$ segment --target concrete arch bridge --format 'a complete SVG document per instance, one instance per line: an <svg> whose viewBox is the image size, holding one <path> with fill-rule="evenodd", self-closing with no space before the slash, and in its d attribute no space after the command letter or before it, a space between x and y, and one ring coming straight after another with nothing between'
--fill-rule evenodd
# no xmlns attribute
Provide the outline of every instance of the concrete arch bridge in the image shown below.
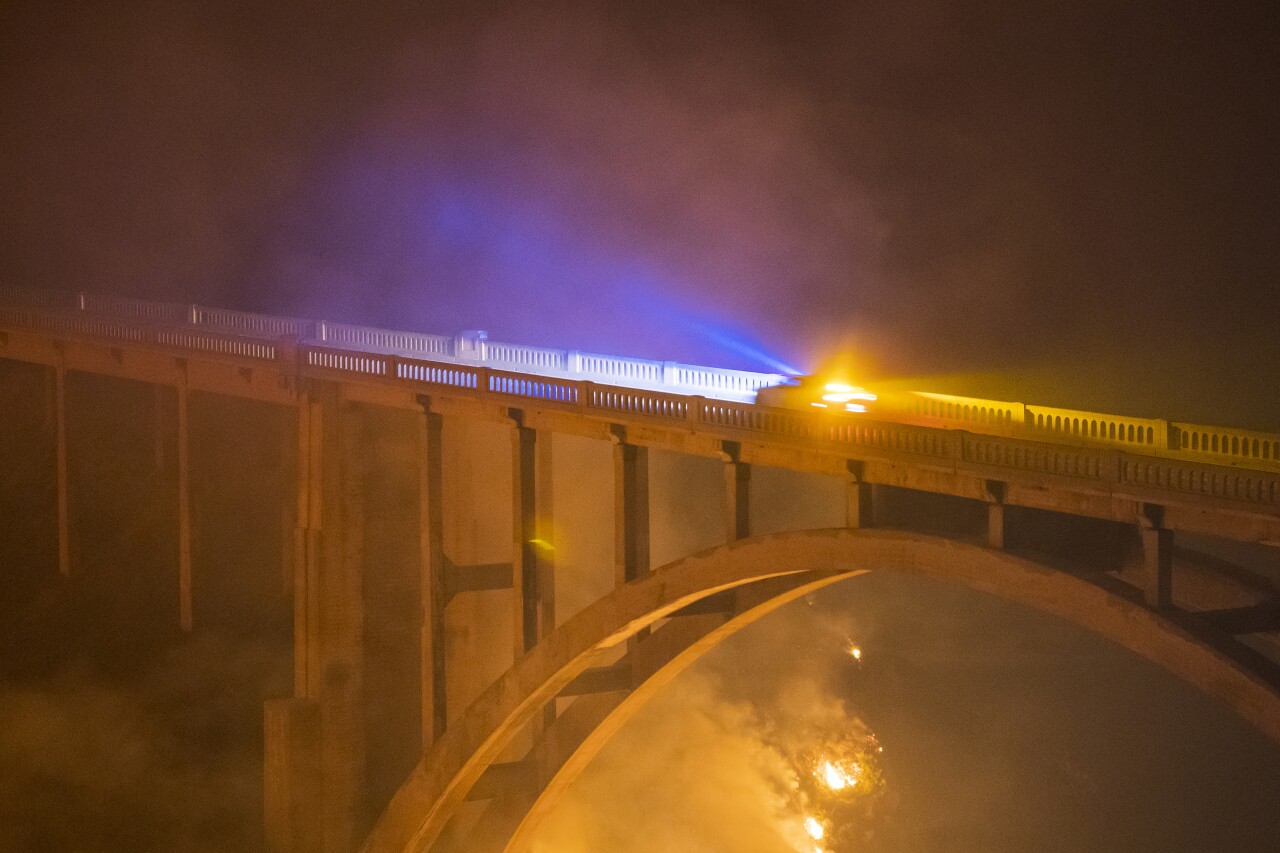
<svg viewBox="0 0 1280 853"><path fill-rule="evenodd" d="M862 570L914 572L963 584L1066 618L1147 657L1222 701L1280 743L1279 470L1272 437L1215 427L1177 432L1112 416L1040 420L1046 411L1024 406L1016 417L973 414L993 407L915 405L896 419L871 420L746 402L769 378L684 366L475 343L433 344L423 336L163 304L75 297L38 299L11 295L0 306L0 390L7 405L0 449L8 460L34 459L7 487L47 486L54 576L93 574L91 455L127 459L112 496L168 531L169 555L151 577L175 627L200 632L209 599L238 593L208 544L219 511L272 527L273 569L244 575L245 596L273 596L292 614L293 694L266 702L265 811L268 843L274 850L430 850L465 832L469 850L524 850L540 817L604 742L653 692L715 643L785 602ZM218 486L240 464L248 487ZM126 413L104 430L103 410Z"/></svg>

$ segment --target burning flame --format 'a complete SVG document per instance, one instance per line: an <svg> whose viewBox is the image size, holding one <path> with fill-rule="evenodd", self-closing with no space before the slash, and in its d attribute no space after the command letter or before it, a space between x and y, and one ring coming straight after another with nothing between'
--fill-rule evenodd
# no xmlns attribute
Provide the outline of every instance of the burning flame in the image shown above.
<svg viewBox="0 0 1280 853"><path fill-rule="evenodd" d="M859 647L855 645L851 645L849 650L849 654L853 657L855 661L860 661L862 656L862 651Z"/></svg>
<svg viewBox="0 0 1280 853"><path fill-rule="evenodd" d="M842 762L838 763L824 757L819 766L817 775L820 781L830 790L834 792L840 792L856 787L864 774L861 765L855 761Z"/></svg>
<svg viewBox="0 0 1280 853"><path fill-rule="evenodd" d="M804 822L805 829L812 839L816 841L821 840L825 832L823 825L814 816L807 816Z"/></svg>

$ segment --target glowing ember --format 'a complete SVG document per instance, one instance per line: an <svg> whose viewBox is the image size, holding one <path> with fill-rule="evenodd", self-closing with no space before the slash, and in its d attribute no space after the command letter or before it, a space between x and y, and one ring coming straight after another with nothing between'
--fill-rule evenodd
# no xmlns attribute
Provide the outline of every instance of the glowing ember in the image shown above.
<svg viewBox="0 0 1280 853"><path fill-rule="evenodd" d="M862 650L857 646L855 645L850 647L849 653L856 661L860 661L862 654Z"/></svg>
<svg viewBox="0 0 1280 853"><path fill-rule="evenodd" d="M823 825L815 818L811 816L805 819L804 824L806 832L815 840L820 840L823 836L825 831Z"/></svg>

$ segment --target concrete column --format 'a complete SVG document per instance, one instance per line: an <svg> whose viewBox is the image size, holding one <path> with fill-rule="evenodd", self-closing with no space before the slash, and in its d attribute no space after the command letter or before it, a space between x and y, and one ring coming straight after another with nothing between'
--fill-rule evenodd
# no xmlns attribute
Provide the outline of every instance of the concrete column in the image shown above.
<svg viewBox="0 0 1280 853"><path fill-rule="evenodd" d="M281 410L279 421L279 441L281 458L281 590L286 597L294 593L298 543L297 538L299 523L298 479L299 475L299 444L298 439L299 413L295 407L286 407Z"/></svg>
<svg viewBox="0 0 1280 853"><path fill-rule="evenodd" d="M538 592L538 635L540 639L552 632L556 625L556 588L554 543L556 535L553 529L553 500L554 488L553 435L550 431L539 434L536 444L535 488L536 518L535 522L536 548L539 587Z"/></svg>
<svg viewBox="0 0 1280 853"><path fill-rule="evenodd" d="M620 441L614 445L615 515L615 582L619 585L644 577L649 571L649 486L647 449Z"/></svg>
<svg viewBox="0 0 1280 853"><path fill-rule="evenodd" d="M298 519L299 529L295 550L295 698L314 700L319 708L319 797L306 808L309 819L318 826L323 851L348 851L356 847L366 746L363 724L363 552L364 546L362 476L366 467L359 410L344 404L339 386L316 382L299 407Z"/></svg>
<svg viewBox="0 0 1280 853"><path fill-rule="evenodd" d="M861 462L849 461L847 465L848 475L845 481L845 526L851 529L861 529L873 526L873 487L863 480L863 466Z"/></svg>
<svg viewBox="0 0 1280 853"><path fill-rule="evenodd" d="M67 424L66 389L66 368L60 363L53 370L53 404L56 441L56 504L59 573L68 577L72 572L69 497Z"/></svg>
<svg viewBox="0 0 1280 853"><path fill-rule="evenodd" d="M1006 543L1006 517L1004 501L1005 487L1004 482L988 481L986 485L987 499L987 547L998 550L1004 550Z"/></svg>
<svg viewBox="0 0 1280 853"><path fill-rule="evenodd" d="M517 425L512 431L513 560L512 577L514 621L514 655L516 660L537 644L539 633L539 582L536 526L537 512L536 454L537 434L535 430Z"/></svg>
<svg viewBox="0 0 1280 853"><path fill-rule="evenodd" d="M446 687L446 667L447 653L445 645L446 568L443 543L442 461L441 416L429 410L429 402L423 401L423 412L419 419L419 441L420 533L423 621L422 625L421 696L422 742L425 750L445 732L447 722Z"/></svg>
<svg viewBox="0 0 1280 853"><path fill-rule="evenodd" d="M177 416L176 420L177 444L178 545L179 556L179 613L181 630L186 633L193 631L192 548L192 517L190 483L189 424L189 405L185 363L180 363L177 387Z"/></svg>
<svg viewBox="0 0 1280 853"><path fill-rule="evenodd" d="M324 502L324 567L321 576L320 618L322 658L322 678L320 695L323 774L324 849L333 853L351 851L362 841L355 835L363 820L361 810L366 767L366 741L364 703L364 616L365 518L364 480L368 467L368 443L360 408L339 398L329 422L334 425L323 451L333 450L332 461L323 463L324 492L337 498Z"/></svg>
<svg viewBox="0 0 1280 853"><path fill-rule="evenodd" d="M987 541L988 547L998 550L1005 550L1005 506L1000 503L987 503Z"/></svg>
<svg viewBox="0 0 1280 853"><path fill-rule="evenodd" d="M726 542L732 542L751 536L750 521L750 483L751 465L732 459L725 463L725 480L727 500L726 527Z"/></svg>
<svg viewBox="0 0 1280 853"><path fill-rule="evenodd" d="M1144 582L1144 598L1148 607L1159 610L1172 607L1172 562L1174 542L1173 531L1163 528L1163 506L1144 504L1139 519L1143 550Z"/></svg>
<svg viewBox="0 0 1280 853"><path fill-rule="evenodd" d="M297 449L295 514L297 521L294 537L294 649L295 668L294 693L297 697L316 697L319 693L319 583L323 537L323 479L321 475L322 447L325 436L325 412L322 402L309 396L302 396L297 409Z"/></svg>
<svg viewBox="0 0 1280 853"><path fill-rule="evenodd" d="M320 825L312 811L320 796L320 708L316 700L290 698L266 701L264 709L264 827L266 846L269 853L315 853L322 849Z"/></svg>
<svg viewBox="0 0 1280 853"><path fill-rule="evenodd" d="M167 446L167 426L168 418L167 411L166 386L155 383L152 387L153 401L153 434L154 470L159 474L164 471L168 463L166 450Z"/></svg>

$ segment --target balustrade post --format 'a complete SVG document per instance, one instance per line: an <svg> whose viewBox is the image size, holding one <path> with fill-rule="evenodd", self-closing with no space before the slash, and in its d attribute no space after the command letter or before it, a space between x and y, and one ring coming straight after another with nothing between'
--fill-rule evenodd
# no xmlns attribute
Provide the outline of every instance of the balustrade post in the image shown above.
<svg viewBox="0 0 1280 853"><path fill-rule="evenodd" d="M688 407L688 415L691 428L696 428L703 420L705 397L701 395L696 395L689 398Z"/></svg>

